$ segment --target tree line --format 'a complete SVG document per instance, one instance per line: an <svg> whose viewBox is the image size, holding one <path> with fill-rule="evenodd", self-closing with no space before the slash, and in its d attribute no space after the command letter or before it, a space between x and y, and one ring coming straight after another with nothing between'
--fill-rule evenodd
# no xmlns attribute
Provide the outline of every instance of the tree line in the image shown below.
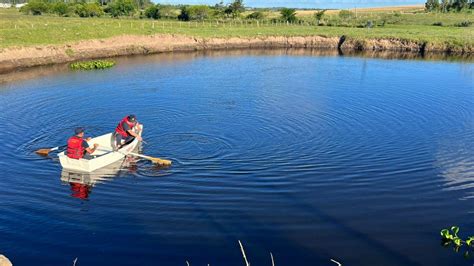
<svg viewBox="0 0 474 266"><path fill-rule="evenodd" d="M459 12L465 10L474 9L474 1L472 0L427 0L425 4L425 9L430 12Z"/></svg>
<svg viewBox="0 0 474 266"><path fill-rule="evenodd" d="M113 17L130 16L154 19L177 19L183 21L218 19L243 19L262 20L266 18L267 14L261 10L254 10L244 17L242 14L246 9L243 0L235 0L228 4L220 2L212 6L204 5L175 5L155 4L148 0L96 0L92 1L84 0L30 0L27 5L23 6L20 11L26 14L36 15L49 14L53 14L66 17L72 16L87 17L98 17L106 15ZM280 11L280 17L272 20L294 22L298 21L295 9L287 8L282 8ZM320 20L325 11L320 12L316 19Z"/></svg>

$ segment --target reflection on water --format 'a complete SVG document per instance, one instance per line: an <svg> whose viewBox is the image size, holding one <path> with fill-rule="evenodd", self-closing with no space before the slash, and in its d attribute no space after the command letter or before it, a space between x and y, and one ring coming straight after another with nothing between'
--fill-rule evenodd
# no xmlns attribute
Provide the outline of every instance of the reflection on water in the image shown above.
<svg viewBox="0 0 474 266"><path fill-rule="evenodd" d="M112 164L90 173L84 173L68 171L63 169L61 172L60 180L61 180L63 184L69 185L71 190L71 196L82 200L86 200L88 199L93 187L100 184L104 184L111 181L115 178L117 178L123 175L134 174L137 170L137 159L130 156L126 156L123 161L116 162Z"/></svg>
<svg viewBox="0 0 474 266"><path fill-rule="evenodd" d="M430 53L423 55L417 53L407 52L379 51L340 51L329 49L313 49L291 48L289 49L243 49L215 50L191 52L182 52L147 55L126 56L114 58L119 64L139 64L147 61L159 59L161 62L176 63L180 61L184 62L203 57L240 56L246 56L250 55L255 56L263 55L268 56L281 56L285 55L292 56L335 56L358 57L390 59L419 60L430 60L437 61L442 60L456 62L474 62L474 55L467 54L459 55L451 55L443 53ZM0 74L0 84L4 84L16 81L26 80L51 75L57 75L58 73L70 71L68 64L57 64L50 66L42 66L23 69L13 72L4 74Z"/></svg>

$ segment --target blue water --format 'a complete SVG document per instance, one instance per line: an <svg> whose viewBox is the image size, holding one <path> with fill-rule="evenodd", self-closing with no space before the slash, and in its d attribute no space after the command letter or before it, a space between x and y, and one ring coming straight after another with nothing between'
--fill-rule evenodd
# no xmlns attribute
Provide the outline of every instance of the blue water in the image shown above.
<svg viewBox="0 0 474 266"><path fill-rule="evenodd" d="M251 265L271 265L270 252L274 255L276 265L336 265L329 260L334 259L346 265L472 265L474 261L463 257L464 248L458 252L441 246L439 230L452 225L461 226L461 236L474 235L474 63L459 61L392 60L360 57L314 56L309 53L262 52L172 54L118 59L118 65L109 71L75 72L60 68L21 80L0 83L0 168L0 253L8 256L15 265L71 265L76 257L78 265L187 265L244 265L237 240L242 241ZM90 176L63 172L54 154L47 159L32 153L37 148L63 145L75 126L85 126L90 136L108 133L127 113L135 113L145 126L143 153L173 160L172 168L161 169L143 160L130 159Z"/></svg>

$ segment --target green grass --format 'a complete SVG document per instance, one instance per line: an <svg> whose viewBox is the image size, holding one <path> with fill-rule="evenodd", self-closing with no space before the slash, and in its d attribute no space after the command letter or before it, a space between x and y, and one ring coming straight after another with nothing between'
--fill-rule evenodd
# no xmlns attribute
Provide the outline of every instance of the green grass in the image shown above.
<svg viewBox="0 0 474 266"><path fill-rule="evenodd" d="M70 64L70 68L74 70L87 70L104 69L113 67L116 64L115 61L109 60L94 60L90 61L85 61L72 63Z"/></svg>
<svg viewBox="0 0 474 266"><path fill-rule="evenodd" d="M247 37L270 36L300 36L317 35L333 37L345 35L351 38L359 39L372 38L394 38L415 41L420 41L438 44L443 43L459 46L474 46L474 27L460 27L448 26L463 21L474 21L474 14L409 14L397 15L400 21L394 24L385 23L385 27L377 27L370 29L351 27L337 27L305 25L271 25L253 22L243 22L244 24L229 22L216 24L216 21L198 22L188 22L136 19L88 18L66 17L60 17L49 15L35 16L22 14L14 9L0 9L0 48L54 44L59 44L90 39L100 39L114 36L125 35L179 34L198 37ZM385 16L390 14L376 13L367 16ZM433 22L442 22L444 26L433 26Z"/></svg>

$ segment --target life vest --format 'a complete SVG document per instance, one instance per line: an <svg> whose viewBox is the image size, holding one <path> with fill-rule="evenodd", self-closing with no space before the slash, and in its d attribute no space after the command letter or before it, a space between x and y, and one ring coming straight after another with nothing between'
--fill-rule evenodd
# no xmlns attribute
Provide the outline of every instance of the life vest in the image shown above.
<svg viewBox="0 0 474 266"><path fill-rule="evenodd" d="M67 156L70 158L77 159L81 159L84 155L85 148L82 146L84 140L83 139L76 136L73 136L68 140L67 145Z"/></svg>
<svg viewBox="0 0 474 266"><path fill-rule="evenodd" d="M115 130L115 132L119 134L123 137L125 138L128 137L129 133L125 131L122 125L125 121L130 128L131 130L135 125L136 124L129 121L128 120L128 116L126 116L120 121Z"/></svg>

